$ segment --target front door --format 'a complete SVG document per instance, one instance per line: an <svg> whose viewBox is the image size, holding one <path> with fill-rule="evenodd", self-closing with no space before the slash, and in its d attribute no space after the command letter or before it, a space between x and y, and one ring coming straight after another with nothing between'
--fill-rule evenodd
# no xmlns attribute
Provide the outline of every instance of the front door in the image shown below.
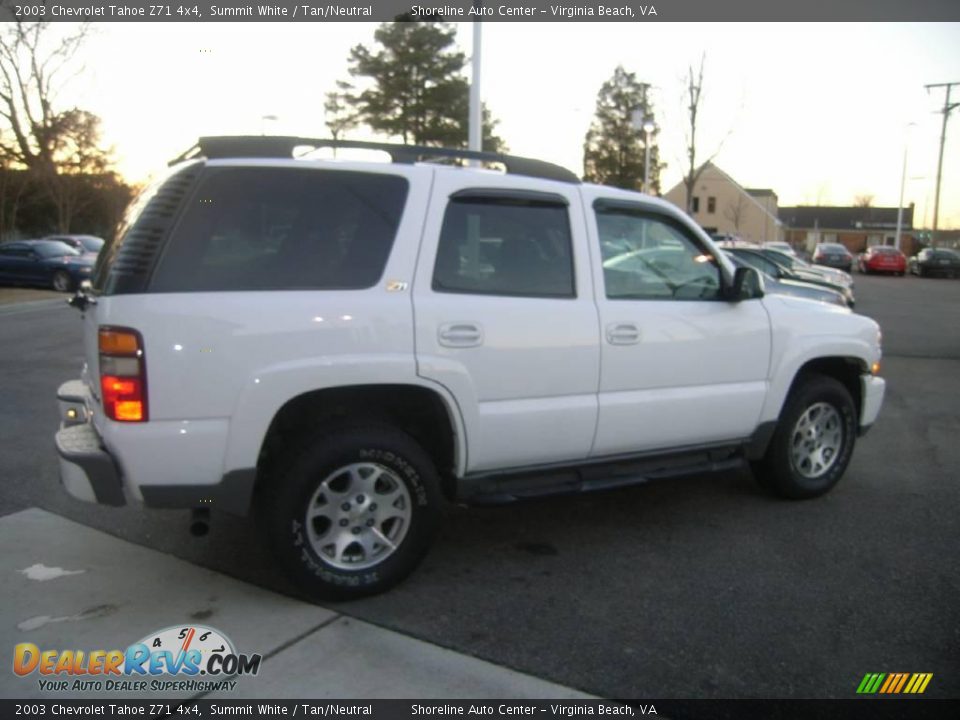
<svg viewBox="0 0 960 720"><path fill-rule="evenodd" d="M591 456L596 457L739 440L748 437L756 426L766 392L771 340L768 316L760 299L730 302L721 298L721 268L697 233L678 218L651 206L598 198L589 212L601 333L601 374L598 430Z"/></svg>

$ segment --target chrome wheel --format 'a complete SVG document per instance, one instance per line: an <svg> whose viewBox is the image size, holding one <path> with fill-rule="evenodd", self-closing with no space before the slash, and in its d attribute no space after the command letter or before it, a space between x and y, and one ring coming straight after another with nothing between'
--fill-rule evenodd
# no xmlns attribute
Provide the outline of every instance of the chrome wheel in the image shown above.
<svg viewBox="0 0 960 720"><path fill-rule="evenodd" d="M411 497L403 481L387 467L378 463L362 462L340 467L325 478L313 494L307 506L306 519L307 538L315 553L328 564L341 570L358 570L377 565L395 552L405 537L410 526L412 513Z"/></svg>
<svg viewBox="0 0 960 720"><path fill-rule="evenodd" d="M790 446L791 461L796 471L804 477L813 479L821 477L832 468L840 454L843 444L843 423L840 414L836 408L828 403L819 402L808 407L798 420L791 435Z"/></svg>

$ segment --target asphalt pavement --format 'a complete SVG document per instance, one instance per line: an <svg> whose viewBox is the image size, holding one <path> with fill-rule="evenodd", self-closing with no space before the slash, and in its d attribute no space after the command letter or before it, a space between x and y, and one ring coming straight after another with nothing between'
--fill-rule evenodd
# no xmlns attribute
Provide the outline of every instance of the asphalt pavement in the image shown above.
<svg viewBox="0 0 960 720"><path fill-rule="evenodd" d="M812 502L782 502L760 492L747 471L660 481L629 489L488 508L451 507L442 537L419 570L401 586L380 597L328 607L334 613L571 688L606 697L706 697L852 698L865 672L933 672L928 697L960 697L960 492L956 468L960 467L960 334L957 330L960 281L857 276L858 311L876 318L883 328L887 398L878 423L859 443L846 476L830 494ZM55 392L61 380L76 377L81 361L79 314L69 308L42 303L0 308L0 376L4 377L0 415L0 467L4 468L0 516L34 507L282 595L291 591L261 544L251 521L215 515L210 536L198 540L188 536L185 512L103 508L76 503L59 489L52 436L57 424Z"/></svg>

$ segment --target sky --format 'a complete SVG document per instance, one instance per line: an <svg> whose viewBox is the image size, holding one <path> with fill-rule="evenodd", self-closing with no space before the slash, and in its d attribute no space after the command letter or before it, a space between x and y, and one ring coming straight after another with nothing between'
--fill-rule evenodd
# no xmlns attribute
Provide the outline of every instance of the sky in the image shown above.
<svg viewBox="0 0 960 720"><path fill-rule="evenodd" d="M774 189L782 207L797 204L851 205L859 195L873 195L875 206L898 206L905 146L909 151L903 204L916 203L914 227L932 224L936 167L945 90L925 91L924 84L960 81L960 23L726 23L493 23L483 24L481 92L511 153L551 161L582 173L582 145L600 87L620 64L653 86L661 159L668 163L660 178L664 192L680 181L685 165L685 80L688 68L706 58L698 137L698 161L710 158L743 186ZM101 23L77 59L77 74L62 91L59 101L95 112L103 119L104 141L113 146L120 170L131 181L140 182L192 145L200 135L272 133L324 137L323 95L348 76L348 53L358 43L372 45L376 23L203 23L189 24ZM960 107L948 127L940 202L940 228L960 227ZM458 45L469 56L472 51L472 24L458 23ZM359 130L353 139L377 139Z"/></svg>

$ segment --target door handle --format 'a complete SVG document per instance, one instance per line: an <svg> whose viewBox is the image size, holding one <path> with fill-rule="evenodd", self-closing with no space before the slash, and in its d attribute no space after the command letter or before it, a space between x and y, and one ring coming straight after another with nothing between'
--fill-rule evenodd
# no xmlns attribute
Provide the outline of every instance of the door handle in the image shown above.
<svg viewBox="0 0 960 720"><path fill-rule="evenodd" d="M616 345L627 345L639 343L641 336L640 328L635 323L615 323L607 326L606 331L606 339L609 344Z"/></svg>
<svg viewBox="0 0 960 720"><path fill-rule="evenodd" d="M448 347L466 348L480 346L483 342L483 332L480 326L476 324L467 322L462 322L458 323L451 323L442 325L439 329L438 336L440 345Z"/></svg>

